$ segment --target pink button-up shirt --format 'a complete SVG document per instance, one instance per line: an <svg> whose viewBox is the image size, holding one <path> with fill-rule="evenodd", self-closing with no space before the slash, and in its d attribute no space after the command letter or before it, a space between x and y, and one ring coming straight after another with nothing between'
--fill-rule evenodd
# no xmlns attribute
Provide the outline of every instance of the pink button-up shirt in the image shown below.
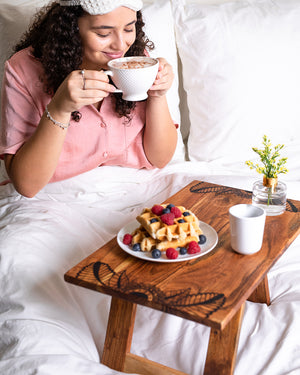
<svg viewBox="0 0 300 375"><path fill-rule="evenodd" d="M133 119L128 123L116 115L112 101L112 95L103 100L100 111L92 105L82 107L80 111L82 117L79 123L71 120L56 170L50 182L62 180L90 170L101 165L116 165L137 168L145 168L149 169L154 168L146 157L143 146L143 132L145 121L145 102L138 102L134 111ZM43 74L43 68L40 62L31 55L30 49L27 48L16 53L11 59L6 62L2 90L2 115L0 139L0 154L2 159L5 154L15 154L22 145L35 131L44 112L46 106L52 98L45 93L40 78Z"/></svg>

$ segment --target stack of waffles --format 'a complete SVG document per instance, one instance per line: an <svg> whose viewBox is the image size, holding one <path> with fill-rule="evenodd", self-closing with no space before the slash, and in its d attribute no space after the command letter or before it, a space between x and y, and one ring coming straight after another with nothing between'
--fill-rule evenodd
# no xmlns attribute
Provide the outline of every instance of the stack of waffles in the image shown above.
<svg viewBox="0 0 300 375"><path fill-rule="evenodd" d="M203 233L199 226L199 221L195 215L195 214L181 206L177 206L165 204L166 205L154 206L151 208L145 208L141 214L136 219L141 224L132 234L132 245L139 243L142 251L150 251L156 248L163 251L171 247L173 248L184 247L192 241L199 242L199 235ZM159 212L154 207L161 207L163 211ZM165 211L170 211L170 213L164 214Z"/></svg>

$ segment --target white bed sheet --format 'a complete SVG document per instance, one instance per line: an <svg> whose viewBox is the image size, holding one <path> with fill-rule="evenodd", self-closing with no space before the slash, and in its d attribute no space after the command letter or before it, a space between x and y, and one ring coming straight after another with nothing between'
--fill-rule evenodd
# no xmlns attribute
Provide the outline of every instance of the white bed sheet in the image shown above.
<svg viewBox="0 0 300 375"><path fill-rule="evenodd" d="M65 272L114 236L123 225L135 217L143 207L163 201L194 179L202 180L250 190L256 177L252 173L231 175L228 171L207 163L185 163L167 166L164 170L140 171L116 167L100 168L66 181L49 185L34 198L28 199L17 195L9 184L0 188L0 375L46 375L117 374L99 363L99 356L102 352L109 309L110 297L66 283L62 278ZM235 375L280 375L300 373L300 346L299 342L300 318L300 240L298 237L268 274L272 304L269 306L247 302L240 338ZM132 347L132 352L193 375L200 375L203 371L210 328L144 307L138 307ZM293 180L287 180L290 199L300 199L300 185L298 176L293 176Z"/></svg>

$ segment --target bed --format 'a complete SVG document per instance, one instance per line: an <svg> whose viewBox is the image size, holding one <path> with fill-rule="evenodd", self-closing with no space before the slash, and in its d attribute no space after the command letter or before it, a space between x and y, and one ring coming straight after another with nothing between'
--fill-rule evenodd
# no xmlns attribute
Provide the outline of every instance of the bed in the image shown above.
<svg viewBox="0 0 300 375"><path fill-rule="evenodd" d="M164 56L172 63L176 78L168 99L173 118L180 125L178 146L172 162L166 167L149 171L118 167L102 167L65 181L49 184L33 198L21 197L7 181L7 176L2 161L0 178L0 373L4 375L106 375L119 373L100 364L110 303L110 297L64 282L64 273L115 236L122 227L137 216L143 207L161 202L195 179L250 190L254 182L262 177L245 165L246 160L256 158L251 147L259 146L263 135L267 134L275 144L284 143L283 155L288 157L288 174L279 176L288 186L288 198L300 200L300 22L300 0L255 0L217 1L158 0L145 3L143 12L147 25L147 33L157 46L152 56ZM268 273L271 305L246 302L236 361L235 375L300 375L300 238L298 237ZM203 373L210 328L140 306L137 313L131 352L191 375L199 375ZM35 10L47 1L28 0L0 0L0 35L1 79L4 60L9 56L9 49L25 28Z"/></svg>

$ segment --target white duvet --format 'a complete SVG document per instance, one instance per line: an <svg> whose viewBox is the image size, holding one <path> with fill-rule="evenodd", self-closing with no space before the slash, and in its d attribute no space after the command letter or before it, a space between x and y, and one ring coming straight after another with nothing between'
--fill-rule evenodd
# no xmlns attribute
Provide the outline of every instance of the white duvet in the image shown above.
<svg viewBox="0 0 300 375"><path fill-rule="evenodd" d="M144 206L161 202L193 180L197 179L252 190L253 176L232 175L206 163L190 163L186 162L168 166L164 170L142 171L116 167L100 168L66 181L49 185L33 199L27 199L17 194L9 184L0 188L0 375L93 375L118 373L100 364L111 297L66 283L63 278L64 273L117 234L120 228L135 217ZM300 240L298 237L268 274L272 304L269 306L247 302L239 343L235 375L273 375L300 374ZM136 319L132 348L132 352L192 375L201 375L203 371L210 328L180 318L139 306ZM298 176L288 181L289 198L300 199L300 180Z"/></svg>
<svg viewBox="0 0 300 375"><path fill-rule="evenodd" d="M141 171L117 167L102 167L66 181L48 185L35 198L27 199L18 195L10 185L0 186L0 375L108 375L116 372L100 364L110 303L110 297L65 282L63 277L65 272L116 235L119 229L138 214L143 207L163 201L195 179L251 190L257 176L236 161L246 159L242 153L258 143L259 133L264 130L277 143L287 143L289 173L282 178L288 184L288 198L300 200L299 81L299 0L263 0L227 1L219 6L202 6L194 3L219 3L223 1L185 1L149 0L143 11L148 28L147 34L156 44L155 56L164 56L172 65L176 74L178 54L183 68L182 76L189 113L182 117L178 107L177 77L169 99L173 118L180 123L180 118L189 117L191 135L188 150L194 161L170 165L162 170ZM300 375L300 237L298 237L268 273L271 299L271 306L247 302L238 347L235 375ZM190 375L201 375L203 373L210 328L170 315L138 306L131 352L175 368ZM8 57L8 46L14 44L24 30L34 10L47 0L0 0L1 52L1 63ZM264 86L259 76L257 80L255 67L265 67L270 78ZM215 162L198 162L200 152L204 155L203 161L215 159ZM287 62L282 76L280 62ZM0 170L0 183L6 178ZM274 54L268 54L268 44ZM187 137L188 128L182 130Z"/></svg>

